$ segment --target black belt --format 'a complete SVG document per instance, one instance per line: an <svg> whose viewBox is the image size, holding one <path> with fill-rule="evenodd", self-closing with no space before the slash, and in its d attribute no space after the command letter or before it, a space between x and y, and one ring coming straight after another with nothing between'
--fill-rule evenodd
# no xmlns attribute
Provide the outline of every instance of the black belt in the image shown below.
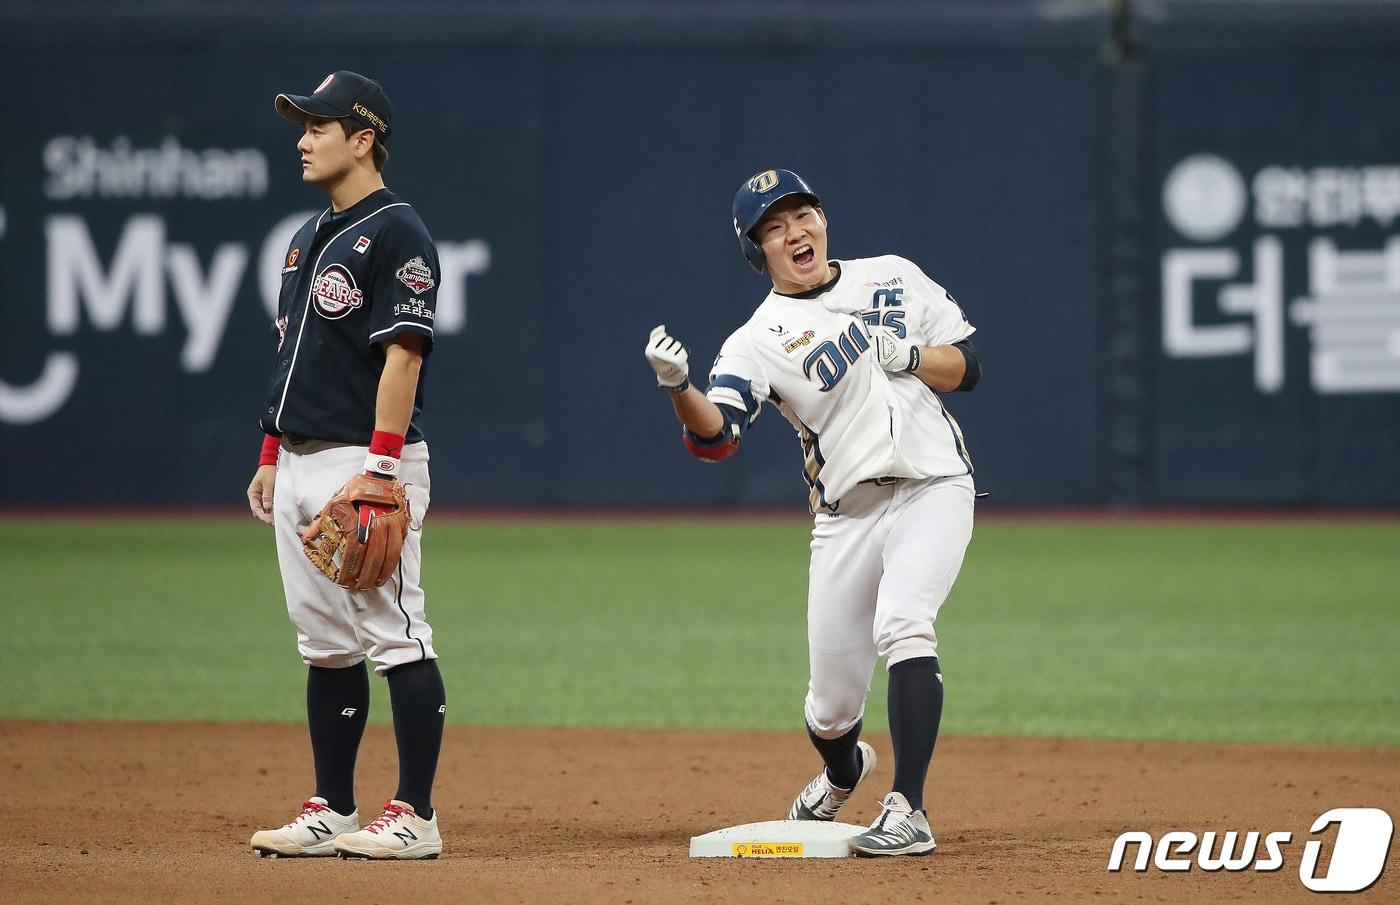
<svg viewBox="0 0 1400 905"><path fill-rule="evenodd" d="M295 454L307 455L329 449L357 445L349 443L326 441L293 433L284 432L281 436L280 447Z"/></svg>
<svg viewBox="0 0 1400 905"><path fill-rule="evenodd" d="M860 481L859 484L872 484L878 486L888 486L899 482L902 478L891 476L880 476L882 477L873 478Z"/></svg>

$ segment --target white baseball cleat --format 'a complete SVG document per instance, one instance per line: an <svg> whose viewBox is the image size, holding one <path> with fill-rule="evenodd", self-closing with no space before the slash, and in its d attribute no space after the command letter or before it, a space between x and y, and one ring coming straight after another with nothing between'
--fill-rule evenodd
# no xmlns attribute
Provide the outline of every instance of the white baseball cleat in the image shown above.
<svg viewBox="0 0 1400 905"><path fill-rule="evenodd" d="M907 800L900 792L890 792L882 802L883 811L867 831L851 838L849 844L852 851L859 855L873 856L888 855L921 855L931 853L936 847L925 812L912 809Z"/></svg>
<svg viewBox="0 0 1400 905"><path fill-rule="evenodd" d="M857 750L860 763L860 772L855 785L849 789L843 789L832 784L825 768L796 796L788 815L788 820L811 820L830 821L834 820L842 806L848 801L860 784L873 770L876 760L875 752L869 744L863 741L857 741Z"/></svg>
<svg viewBox="0 0 1400 905"><path fill-rule="evenodd" d="M357 831L359 827L358 812L342 815L330 809L324 798L314 797L304 802L302 812L289 823L278 829L257 831L251 838L250 845L261 857L322 857L335 855L334 842L340 835Z"/></svg>
<svg viewBox="0 0 1400 905"><path fill-rule="evenodd" d="M438 858L443 848L435 813L431 819L425 820L416 814L411 805L398 800L390 800L379 818L369 824L362 830L337 837L334 842L335 852L342 858L394 859L403 860Z"/></svg>

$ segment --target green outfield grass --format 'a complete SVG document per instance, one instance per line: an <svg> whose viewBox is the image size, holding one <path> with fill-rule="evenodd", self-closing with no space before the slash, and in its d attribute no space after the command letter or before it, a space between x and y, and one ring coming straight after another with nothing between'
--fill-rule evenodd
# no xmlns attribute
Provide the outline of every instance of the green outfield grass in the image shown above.
<svg viewBox="0 0 1400 905"><path fill-rule="evenodd" d="M961 577L938 623L948 698L944 731L957 733L1400 744L1400 523L1002 521L980 524ZM454 723L800 729L806 667L804 623L807 527L800 521L438 521L425 534L425 581ZM303 671L282 602L269 529L244 521L27 521L13 517L0 524L0 570L9 577L0 604L9 655L0 660L0 717L190 720L301 720ZM867 726L884 729L883 668L877 674ZM382 682L375 682L375 719L388 717Z"/></svg>

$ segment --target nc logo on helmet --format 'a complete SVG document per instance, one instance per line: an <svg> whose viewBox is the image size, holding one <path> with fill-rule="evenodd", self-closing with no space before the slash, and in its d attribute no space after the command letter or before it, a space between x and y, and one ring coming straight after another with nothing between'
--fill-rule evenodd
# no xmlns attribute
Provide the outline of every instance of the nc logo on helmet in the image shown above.
<svg viewBox="0 0 1400 905"><path fill-rule="evenodd" d="M776 170L768 170L753 177L749 182L749 189L757 193L766 193L775 187L779 181L779 177Z"/></svg>

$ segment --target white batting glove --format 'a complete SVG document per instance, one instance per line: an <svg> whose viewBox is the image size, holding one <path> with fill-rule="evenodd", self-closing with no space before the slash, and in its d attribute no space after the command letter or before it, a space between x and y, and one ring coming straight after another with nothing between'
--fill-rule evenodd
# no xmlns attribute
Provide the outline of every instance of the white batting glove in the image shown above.
<svg viewBox="0 0 1400 905"><path fill-rule="evenodd" d="M656 327L651 331L645 351L646 359L657 375L658 386L673 392L680 392L689 386L688 373L688 350L681 342L667 333L664 324Z"/></svg>
<svg viewBox="0 0 1400 905"><path fill-rule="evenodd" d="M888 328L881 326L872 327L872 338L874 350L882 368L887 371L898 372L911 372L918 369L920 362L920 349L915 343L897 336Z"/></svg>

